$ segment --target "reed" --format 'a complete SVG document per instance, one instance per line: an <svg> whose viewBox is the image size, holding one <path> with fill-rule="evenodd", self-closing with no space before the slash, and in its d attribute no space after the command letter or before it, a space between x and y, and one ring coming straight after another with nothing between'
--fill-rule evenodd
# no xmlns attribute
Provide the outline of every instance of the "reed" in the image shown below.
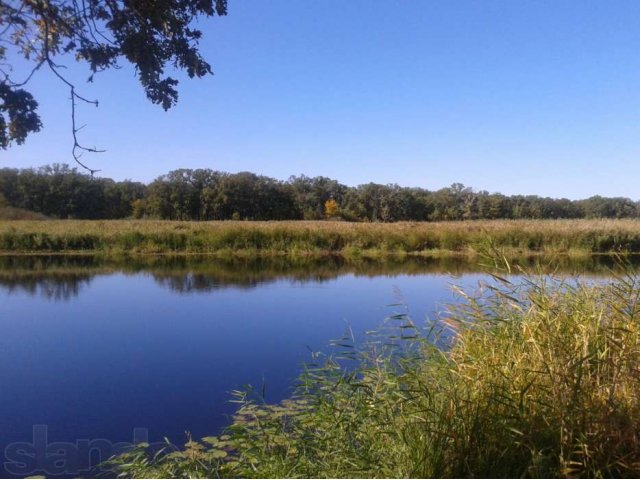
<svg viewBox="0 0 640 480"><path fill-rule="evenodd" d="M49 252L69 253L78 252L103 252L112 254L133 253L202 253L223 256L283 255L296 256L331 253L347 256L412 255L474 255L489 243L513 254L583 254L621 252L640 253L640 220L509 220L426 223L396 223L390 224L311 221L255 222L183 222L142 220L110 221L86 221L60 220L56 221L0 221L0 252L8 253Z"/></svg>
<svg viewBox="0 0 640 480"><path fill-rule="evenodd" d="M461 301L451 306L446 314L424 327L415 324L405 313L393 316L359 348L348 335L334 342L334 353L327 357L317 354L307 367L294 396L279 405L266 405L245 392L236 392L239 409L233 423L223 435L188 442L183 450L152 456L144 444L112 461L110 465L123 477L272 477L289 478L364 477L416 478L445 477L638 477L640 470L640 282L632 273L621 274L612 282L588 282L556 278L546 275L527 275L515 284L510 276L500 273L473 293L461 292Z"/></svg>

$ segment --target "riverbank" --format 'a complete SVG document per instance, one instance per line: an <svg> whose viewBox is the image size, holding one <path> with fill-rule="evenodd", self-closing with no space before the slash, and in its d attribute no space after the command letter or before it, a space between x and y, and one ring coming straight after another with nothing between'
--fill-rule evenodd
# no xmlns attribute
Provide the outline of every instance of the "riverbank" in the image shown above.
<svg viewBox="0 0 640 480"><path fill-rule="evenodd" d="M395 223L357 223L317 221L253 222L191 222L136 220L105 221L46 220L42 221L0 221L0 254L35 253L70 253L141 254L206 254L220 256L286 255L290 256L327 255L357 256L418 255L426 256L453 255L473 256L491 246L513 256L532 254L561 254L570 255L603 254L618 252L640 253L640 220L544 220Z"/></svg>

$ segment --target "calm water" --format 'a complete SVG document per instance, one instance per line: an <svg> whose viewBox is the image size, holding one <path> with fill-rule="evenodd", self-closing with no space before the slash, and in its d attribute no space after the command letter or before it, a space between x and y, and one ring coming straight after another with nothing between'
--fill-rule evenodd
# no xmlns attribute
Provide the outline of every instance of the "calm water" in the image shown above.
<svg viewBox="0 0 640 480"><path fill-rule="evenodd" d="M43 460L45 442L72 442L76 447L79 439L133 442L134 429L144 429L152 442L166 437L179 444L189 431L195 438L218 432L234 409L229 392L249 384L266 389L267 400L276 401L289 395L302 363L310 359L310 351L327 350L328 343L350 327L358 339L392 313L408 311L418 322L436 314L445 303L454 301L450 283L472 286L483 276L459 261L346 264L336 259L293 264L282 261L220 262L198 259L143 259L106 263L90 258L0 258L0 453L4 451L9 474L13 472L18 449L6 446L16 442L29 442L36 446L30 451L36 466L46 465L49 476L66 472ZM403 303L406 307L389 305Z"/></svg>

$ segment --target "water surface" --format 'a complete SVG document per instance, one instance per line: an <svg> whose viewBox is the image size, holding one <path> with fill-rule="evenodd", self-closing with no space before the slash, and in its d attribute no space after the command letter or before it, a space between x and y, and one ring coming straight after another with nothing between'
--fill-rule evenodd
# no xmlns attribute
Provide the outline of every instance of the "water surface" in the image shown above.
<svg viewBox="0 0 640 480"><path fill-rule="evenodd" d="M34 425L46 425L47 442L75 442L79 439L105 439L111 442L132 442L134 428L144 428L152 442L167 437L180 444L189 432L196 438L220 431L234 410L230 392L250 384L265 390L268 402L288 397L303 362L310 359L310 351L327 351L329 342L350 328L358 340L392 313L410 313L416 322L423 323L456 298L450 289L452 283L470 287L483 277L476 266L458 259L348 262L336 258L293 262L279 259L221 261L201 258L154 258L105 261L90 257L0 257L0 452L14 442L32 442ZM589 265L563 266L606 273L607 261L593 259Z"/></svg>

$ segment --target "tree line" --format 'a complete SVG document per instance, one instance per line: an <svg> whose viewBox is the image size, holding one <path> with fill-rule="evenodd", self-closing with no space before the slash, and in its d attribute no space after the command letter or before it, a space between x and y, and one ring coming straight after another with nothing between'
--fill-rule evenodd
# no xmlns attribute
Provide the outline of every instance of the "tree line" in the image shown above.
<svg viewBox="0 0 640 480"><path fill-rule="evenodd" d="M459 183L434 191L423 189L371 183L351 187L326 177L293 176L284 181L248 172L229 173L205 169L178 169L161 176L148 184L128 180L116 181L106 178L95 178L63 164L55 164L35 169L0 168L0 206L9 206L33 211L55 218L100 219L143 218L177 220L317 220L330 218L351 221L389 222L402 221L438 221L484 219L640 218L640 203L627 198L594 196L581 200L558 199L531 195L505 195L474 190Z"/></svg>

